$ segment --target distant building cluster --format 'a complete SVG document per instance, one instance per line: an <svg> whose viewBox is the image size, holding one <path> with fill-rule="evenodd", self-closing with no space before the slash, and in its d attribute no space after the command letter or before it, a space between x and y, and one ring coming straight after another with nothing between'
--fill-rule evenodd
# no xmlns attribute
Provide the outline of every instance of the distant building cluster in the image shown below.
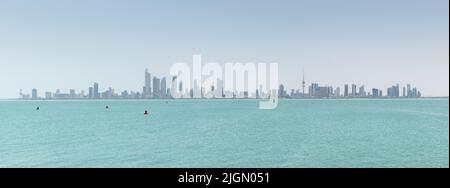
<svg viewBox="0 0 450 188"><path fill-rule="evenodd" d="M164 77L161 79L157 77L152 78L150 74L146 68L145 73L145 81L142 92L136 91L131 91L125 90L119 93L110 87L104 91L99 91L99 83L95 82L92 86L88 88L88 92L87 93L83 90L77 93L74 89L70 89L68 93L63 93L58 89L54 92L46 91L44 97L40 97L37 93L37 89L32 89L31 95L20 92L21 99L43 99L47 100L56 99L161 99L172 98L170 94L170 89L166 87L166 78Z"/></svg>
<svg viewBox="0 0 450 188"><path fill-rule="evenodd" d="M74 89L70 89L68 93L62 93L59 89L54 92L47 91L43 97L39 96L36 88L32 89L31 95L20 92L21 99L34 99L32 100L44 99L48 100L55 99L171 99L180 92L185 96L177 96L177 98L268 98L271 94L262 92L261 87L255 91L250 93L248 91L240 92L224 91L223 80L217 79L216 84L207 89L200 86L196 81L192 89L182 91L183 86L181 81L177 86L176 76L172 77L171 87L167 88L167 82L165 77L160 78L151 76L150 72L146 68L144 76L144 85L141 92L137 91L131 91L125 90L119 93L110 87L102 93L99 89L99 84L95 81L86 94L83 89L77 93ZM367 90L364 85L358 86L355 84L345 84L342 91L340 87L322 86L317 83L311 83L308 87L308 92L305 91L306 83L303 75L301 83L301 89L292 89L289 93L282 83L276 92L279 98L292 98L296 99L301 98L388 98L414 98L421 97L421 92L416 88L408 84L400 90L400 86L397 84L386 89L385 95L382 89L374 88Z"/></svg>
<svg viewBox="0 0 450 188"><path fill-rule="evenodd" d="M404 92L400 93L400 88L398 84L391 87L387 88L387 94L383 96L383 91L378 88L373 88L367 92L364 85L359 86L359 87L355 84L353 84L349 87L348 83L344 85L343 92L340 87L333 88L332 86L321 86L317 83L312 83L308 88L308 93L302 92L298 89L296 90L292 89L289 95L281 84L278 91L281 98L383 98L398 98L402 97L407 98L414 98L421 97L421 92L415 88L411 89L411 85L409 84L405 87L403 87L403 91Z"/></svg>

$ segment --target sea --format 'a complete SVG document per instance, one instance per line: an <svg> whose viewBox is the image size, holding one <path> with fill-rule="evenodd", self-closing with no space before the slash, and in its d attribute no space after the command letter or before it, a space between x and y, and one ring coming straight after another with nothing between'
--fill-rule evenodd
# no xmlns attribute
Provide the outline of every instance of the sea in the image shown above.
<svg viewBox="0 0 450 188"><path fill-rule="evenodd" d="M301 168L346 167L356 168L403 167L449 167L449 99L436 99L291 99L279 100L277 108L270 110L262 110L258 108L259 100L242 99L142 100L56 100L44 101L6 100L0 101L0 167L186 167L201 168L218 167L230 168L287 167ZM146 109L150 115L143 115Z"/></svg>

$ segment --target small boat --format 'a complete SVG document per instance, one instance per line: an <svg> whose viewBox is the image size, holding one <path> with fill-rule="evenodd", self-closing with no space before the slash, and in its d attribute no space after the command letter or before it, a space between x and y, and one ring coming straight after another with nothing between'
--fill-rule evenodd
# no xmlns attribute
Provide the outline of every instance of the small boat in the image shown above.
<svg viewBox="0 0 450 188"><path fill-rule="evenodd" d="M147 110L145 110L144 115L149 115L149 114Z"/></svg>

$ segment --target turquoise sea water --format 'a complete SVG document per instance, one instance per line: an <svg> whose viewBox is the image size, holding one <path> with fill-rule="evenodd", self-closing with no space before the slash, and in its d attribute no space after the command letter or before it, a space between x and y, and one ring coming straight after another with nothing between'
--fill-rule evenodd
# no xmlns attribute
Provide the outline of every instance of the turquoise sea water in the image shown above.
<svg viewBox="0 0 450 188"><path fill-rule="evenodd" d="M150 100L48 101L0 101L0 167L449 167L449 99L400 99L398 100L281 100L276 110L258 110L258 100L166 100ZM150 110L151 116L143 116L144 110ZM39 105L40 110L34 110Z"/></svg>

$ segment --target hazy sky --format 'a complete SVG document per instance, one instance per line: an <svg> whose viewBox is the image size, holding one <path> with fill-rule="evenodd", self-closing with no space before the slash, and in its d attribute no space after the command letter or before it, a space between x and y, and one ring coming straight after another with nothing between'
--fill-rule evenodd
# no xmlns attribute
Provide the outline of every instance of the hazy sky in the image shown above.
<svg viewBox="0 0 450 188"><path fill-rule="evenodd" d="M111 86L117 90L142 90L145 68L149 68L153 76L169 76L169 66L176 62L192 62L192 54L202 54L204 62L275 62L279 63L280 82L285 83L288 89L300 87L301 70L305 69L307 83L316 82L325 85L341 86L346 83L364 84L366 88L376 87L385 90L388 86L398 83L402 86L408 82L416 86L427 96L449 96L449 0L338 0L281 1L243 0L166 1L110 0L101 1L93 0L27 0L0 0L0 98L17 98L20 89L29 94L32 88L37 88L41 97L45 91L54 91L58 88L67 93L69 89L86 90L95 81L99 82L101 91Z"/></svg>

